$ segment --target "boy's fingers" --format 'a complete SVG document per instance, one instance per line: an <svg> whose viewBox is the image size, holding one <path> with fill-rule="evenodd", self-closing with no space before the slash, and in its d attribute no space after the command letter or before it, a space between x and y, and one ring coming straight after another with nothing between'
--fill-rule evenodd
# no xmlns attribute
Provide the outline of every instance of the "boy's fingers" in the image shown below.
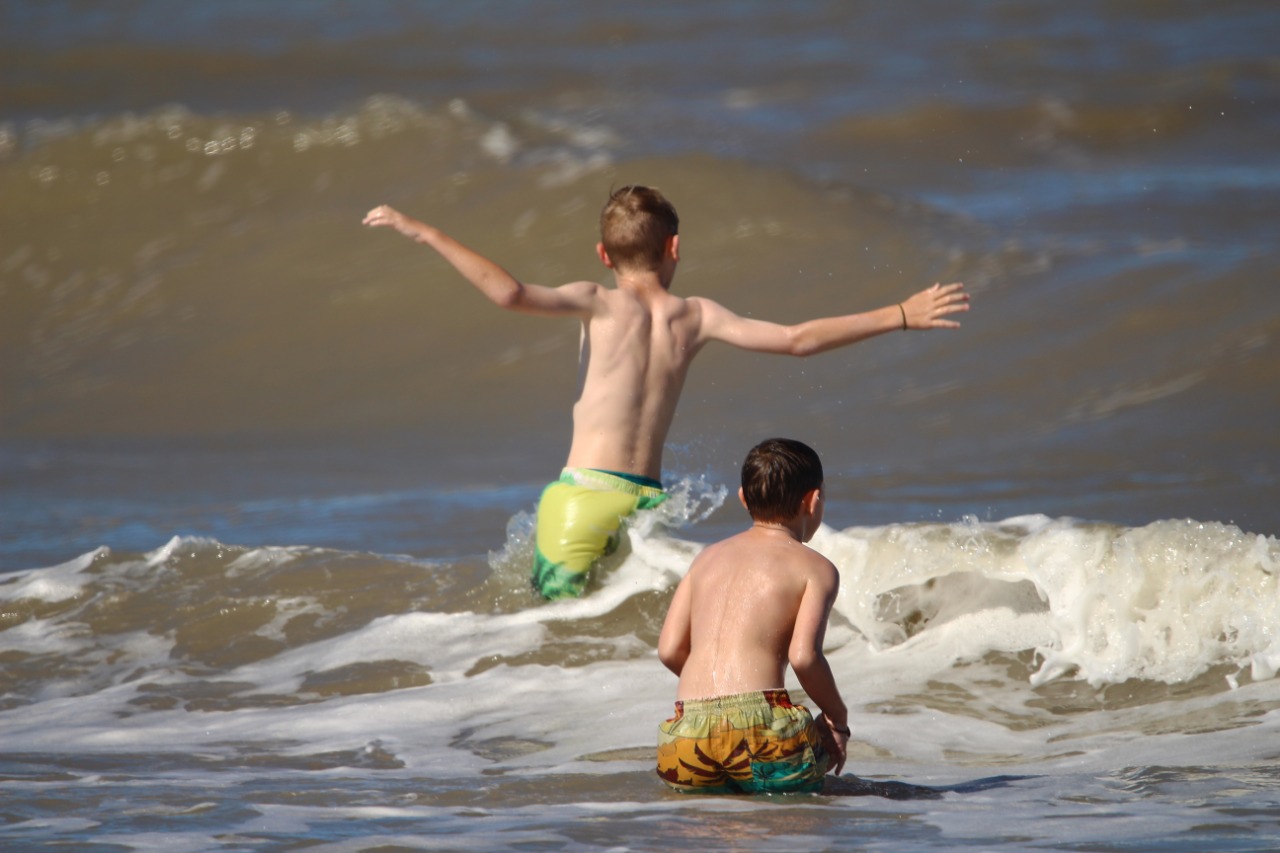
<svg viewBox="0 0 1280 853"><path fill-rule="evenodd" d="M847 759L847 742L844 744L837 744L838 748L836 751L836 760L834 764L834 774L839 775L846 763Z"/></svg>
<svg viewBox="0 0 1280 853"><path fill-rule="evenodd" d="M384 224L392 221L393 217L393 210L385 205L381 205L369 211L364 218L363 223L367 225Z"/></svg>

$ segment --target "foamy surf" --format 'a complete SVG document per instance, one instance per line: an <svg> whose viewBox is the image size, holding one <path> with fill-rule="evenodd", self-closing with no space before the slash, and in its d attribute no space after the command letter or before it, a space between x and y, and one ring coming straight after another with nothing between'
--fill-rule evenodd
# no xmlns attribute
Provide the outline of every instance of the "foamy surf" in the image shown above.
<svg viewBox="0 0 1280 853"><path fill-rule="evenodd" d="M628 731L627 747L644 745L649 723L673 691L673 681L656 662L654 645L669 593L702 546L677 537L656 516L629 530L629 551L604 573L598 588L582 599L513 607L514 589L484 600L448 591L449 566L302 548L243 549L200 538L176 538L147 555L115 555L102 548L60 566L14 573L0 587L8 622L0 646L11 662L5 719L14 743L41 750L72 739L80 749L113 748L115 718L166 731L159 748L183 750L207 739L250 740L277 727L341 731L352 714L377 719L370 706L445 726L433 739L447 742L490 714L504 738L534 717L567 752L608 750L607 739ZM927 696L937 681L966 691L982 680L1011 715L1007 727L1069 723L1072 713L1103 710L1117 685L1157 702L1170 687L1205 700L1275 676L1279 541L1227 525L1171 520L1133 529L1039 516L996 521L820 530L812 545L837 563L843 577L827 650L838 677L869 715L886 706L938 710L949 700ZM672 512L700 514L723 498L723 492L675 492ZM1052 686L1082 684L1097 697L1054 705ZM541 690L575 695L572 714L536 699ZM502 567L526 547L518 534L493 560ZM611 720L593 739L581 730L578 715ZM357 579L368 572L391 582L373 589ZM395 737L413 740L403 725L390 725ZM218 726L208 730L206 715L220 710ZM649 713L627 711L642 700ZM897 753L888 740L875 750Z"/></svg>

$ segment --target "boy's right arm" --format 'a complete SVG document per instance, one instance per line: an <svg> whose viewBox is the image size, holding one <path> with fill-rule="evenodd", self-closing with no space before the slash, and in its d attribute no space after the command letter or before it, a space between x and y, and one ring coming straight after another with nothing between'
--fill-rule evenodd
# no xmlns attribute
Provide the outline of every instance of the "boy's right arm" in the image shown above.
<svg viewBox="0 0 1280 853"><path fill-rule="evenodd" d="M691 651L691 584L687 573L677 587L661 630L658 642L658 655L661 662L675 675L680 676Z"/></svg>
<svg viewBox="0 0 1280 853"><path fill-rule="evenodd" d="M588 314L598 285L590 282L580 282L553 288L521 282L496 263L463 245L436 228L409 217L384 204L369 211L362 223L371 227L389 227L414 241L431 247L494 304L507 309L539 314L584 316Z"/></svg>

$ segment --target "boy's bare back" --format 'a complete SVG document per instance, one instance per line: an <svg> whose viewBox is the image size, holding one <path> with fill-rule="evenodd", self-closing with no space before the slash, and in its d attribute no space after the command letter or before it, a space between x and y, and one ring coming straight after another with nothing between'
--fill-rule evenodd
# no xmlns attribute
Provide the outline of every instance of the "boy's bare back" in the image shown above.
<svg viewBox="0 0 1280 853"><path fill-rule="evenodd" d="M693 563L671 608L687 611L689 652L680 672L677 698L684 700L782 688L788 662L802 671L808 662L807 656L815 646L820 649L829 609L838 587L838 574L831 562L793 537L789 531L775 527L755 526L741 533L706 548Z"/></svg>
<svg viewBox="0 0 1280 853"><path fill-rule="evenodd" d="M620 275L616 289L598 287L591 310L583 318L582 382L573 411L573 436L567 466L630 472L659 480L661 474L662 450L692 359L701 347L696 312L687 300L670 294L654 275Z"/></svg>

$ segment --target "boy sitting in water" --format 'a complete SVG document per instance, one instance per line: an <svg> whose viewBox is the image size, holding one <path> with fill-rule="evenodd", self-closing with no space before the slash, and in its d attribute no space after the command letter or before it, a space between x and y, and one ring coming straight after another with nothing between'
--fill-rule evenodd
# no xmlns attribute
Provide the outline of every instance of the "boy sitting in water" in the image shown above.
<svg viewBox="0 0 1280 853"><path fill-rule="evenodd" d="M706 548L696 558L674 593L658 643L658 657L679 679L675 715L659 725L657 773L669 787L681 792L718 793L785 793L821 791L827 771L838 775L845 762L848 736L847 711L823 652L823 639L840 580L834 564L805 545L823 521L823 469L815 451L798 441L772 438L752 448L742 467L740 498L753 520L750 529ZM816 723L805 707L793 705L783 684L787 663L821 713Z"/></svg>
<svg viewBox="0 0 1280 853"><path fill-rule="evenodd" d="M485 296L500 307L536 315L579 318L583 326L581 389L573 411L572 443L560 479L545 489L539 502L533 579L535 588L548 600L582 594L590 568L617 545L621 521L637 510L654 507L666 498L660 479L663 447L691 361L709 341L720 341L752 351L808 356L894 330L958 327L947 315L969 309L962 284L935 285L902 302L865 313L817 319L791 326L740 317L712 300L697 297L681 298L669 292L679 258L678 215L658 190L630 185L612 193L601 214L599 258L614 274L616 288L582 280L554 288L522 282L494 263L432 227L384 205L367 213L365 225L389 227L435 250Z"/></svg>

